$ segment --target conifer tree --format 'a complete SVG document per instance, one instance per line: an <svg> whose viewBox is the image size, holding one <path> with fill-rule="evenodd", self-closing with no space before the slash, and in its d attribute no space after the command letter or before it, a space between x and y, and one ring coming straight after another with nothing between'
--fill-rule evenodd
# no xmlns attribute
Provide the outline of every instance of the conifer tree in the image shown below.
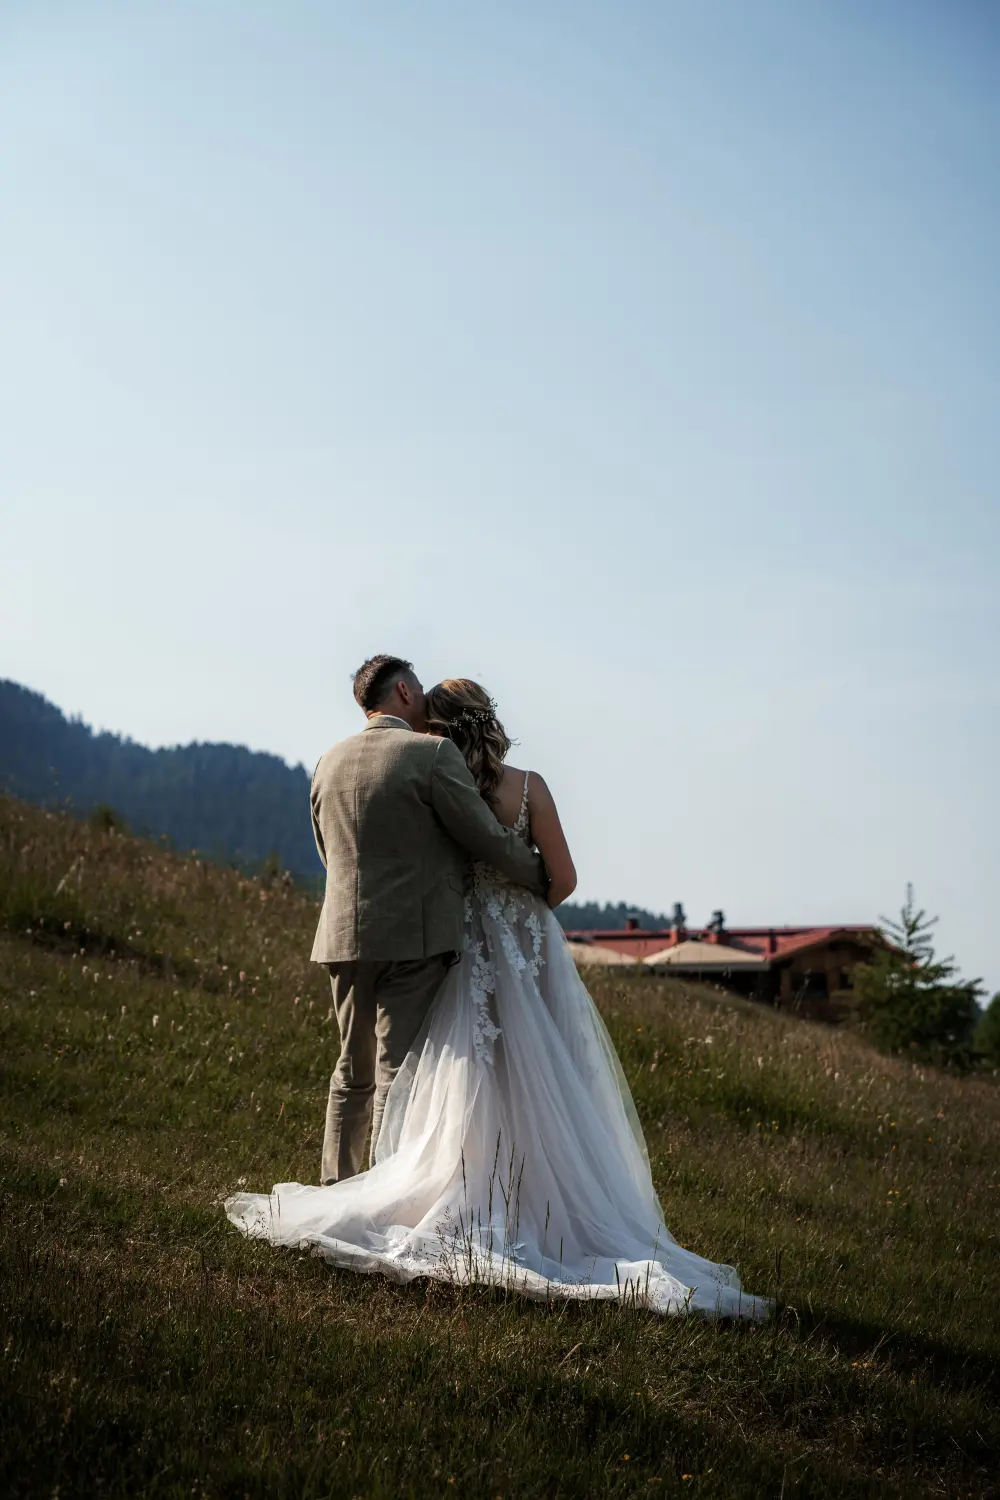
<svg viewBox="0 0 1000 1500"><path fill-rule="evenodd" d="M975 1050L985 1061L994 1067L1000 1067L1000 991L992 999L979 1020L975 1036Z"/></svg>
<svg viewBox="0 0 1000 1500"><path fill-rule="evenodd" d="M981 1015L978 1000L983 991L980 980L956 980L957 966L953 958L936 959L931 932L938 919L915 907L913 888L908 883L905 902L898 921L880 918L884 946L877 951L870 962L856 967L854 979L860 1018L872 1041L884 1050L893 1052L913 1048L939 1061L960 1062L969 1058L973 1034Z"/></svg>

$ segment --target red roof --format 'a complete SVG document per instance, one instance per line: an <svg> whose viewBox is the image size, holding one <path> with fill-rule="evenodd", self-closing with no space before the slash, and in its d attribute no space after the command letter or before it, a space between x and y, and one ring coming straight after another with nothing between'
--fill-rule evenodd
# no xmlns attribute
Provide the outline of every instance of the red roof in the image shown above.
<svg viewBox="0 0 1000 1500"><path fill-rule="evenodd" d="M815 927L726 927L718 936L718 940L731 947L773 960L780 960L797 952L841 936L873 936L878 930L869 924ZM685 928L682 932L672 928L654 930L636 928L628 929L566 931L567 939L613 950L636 959L641 959L687 940L710 942L717 938L714 929Z"/></svg>

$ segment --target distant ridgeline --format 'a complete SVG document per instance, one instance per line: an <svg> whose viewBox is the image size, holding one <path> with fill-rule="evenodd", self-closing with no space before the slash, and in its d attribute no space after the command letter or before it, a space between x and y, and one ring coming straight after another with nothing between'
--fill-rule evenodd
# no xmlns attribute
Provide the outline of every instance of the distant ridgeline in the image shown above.
<svg viewBox="0 0 1000 1500"><path fill-rule="evenodd" d="M310 879L322 873L310 826L309 803L310 776L303 766L290 767L280 757L228 744L199 744L153 750L106 732L96 734L80 720L70 719L41 695L9 681L0 680L0 790L42 806L68 805L82 814L104 804L115 809L136 833L167 836L176 847L254 868L274 855L282 867Z"/></svg>
<svg viewBox="0 0 1000 1500"><path fill-rule="evenodd" d="M640 927L653 930L670 928L672 918L661 913L657 914L635 906L629 906L624 903L606 904L565 902L556 909L556 915L563 927L571 931L598 930L621 930L625 928L627 918L636 918Z"/></svg>
<svg viewBox="0 0 1000 1500"><path fill-rule="evenodd" d="M166 835L178 850L196 850L208 857L254 869L275 856L282 868L311 881L322 874L309 822L309 774L303 766L291 767L277 756L227 744L201 744L153 750L111 733L96 733L79 719L70 719L40 694L0 678L0 791L46 807L66 806L83 815L100 806L112 807L136 834ZM557 908L557 917L566 929L624 929L627 917L637 917L642 928L668 928L670 918L624 904L567 903Z"/></svg>

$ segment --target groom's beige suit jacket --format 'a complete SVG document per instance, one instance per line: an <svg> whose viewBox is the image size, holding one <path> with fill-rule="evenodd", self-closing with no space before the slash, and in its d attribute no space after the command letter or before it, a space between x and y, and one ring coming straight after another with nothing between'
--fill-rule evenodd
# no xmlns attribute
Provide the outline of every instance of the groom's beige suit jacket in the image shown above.
<svg viewBox="0 0 1000 1500"><path fill-rule="evenodd" d="M311 788L312 821L319 854L326 868L325 897L311 956L314 962L333 963L354 960L411 961L462 948L464 875L470 856L488 862L514 881L543 896L547 882L542 861L516 833L500 824L484 802L459 750L453 742L413 732L402 720L383 714L370 720L363 731L332 747L317 764Z"/></svg>

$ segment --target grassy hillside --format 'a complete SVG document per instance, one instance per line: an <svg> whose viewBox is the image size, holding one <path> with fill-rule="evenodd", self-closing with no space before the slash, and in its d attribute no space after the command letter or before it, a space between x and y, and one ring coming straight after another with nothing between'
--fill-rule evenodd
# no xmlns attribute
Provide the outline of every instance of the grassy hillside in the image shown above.
<svg viewBox="0 0 1000 1500"><path fill-rule="evenodd" d="M306 963L316 905L291 885L258 881L0 798L0 1303L2 1314L0 1493L15 1496L742 1496L987 1495L1000 1452L1000 1265L1000 1092L989 1079L959 1080L874 1055L855 1038L757 1009L698 986L608 971L593 979L646 1126L655 1177L673 1232L704 1254L737 1262L750 1289L780 1296L782 1316L763 1329L658 1320L617 1307L545 1309L491 1292L350 1276L309 1257L242 1240L221 1215L221 1199L239 1184L316 1178L327 1079L337 1051L324 974Z"/></svg>
<svg viewBox="0 0 1000 1500"><path fill-rule="evenodd" d="M135 829L166 836L181 850L197 850L245 868L259 866L271 857L309 882L322 873L309 820L309 776L303 766L291 767L279 757L232 744L197 743L154 750L112 733L96 733L79 719L70 719L40 694L0 678L0 790L49 808L68 803L83 813L101 804L109 805Z"/></svg>

